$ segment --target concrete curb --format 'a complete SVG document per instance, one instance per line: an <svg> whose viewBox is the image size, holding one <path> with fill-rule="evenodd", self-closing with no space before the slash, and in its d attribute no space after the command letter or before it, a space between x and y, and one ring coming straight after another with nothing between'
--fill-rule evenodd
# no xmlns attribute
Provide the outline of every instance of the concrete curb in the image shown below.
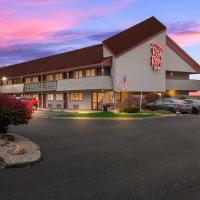
<svg viewBox="0 0 200 200"><path fill-rule="evenodd" d="M2 168L10 169L14 168L18 168L29 167L41 162L42 161L44 160L43 156L41 155L38 159L30 162L25 162L13 164L9 164L11 165L5 163Z"/></svg>
<svg viewBox="0 0 200 200"><path fill-rule="evenodd" d="M82 117L48 117L46 118L53 119L64 119L68 120L66 119L71 120L111 120L126 121L133 121L142 120L149 119L160 118L171 117L175 117L179 115L175 115L173 114L171 115L160 115L150 116L139 118L115 118L109 117L111 118L107 117L109 118L98 118Z"/></svg>

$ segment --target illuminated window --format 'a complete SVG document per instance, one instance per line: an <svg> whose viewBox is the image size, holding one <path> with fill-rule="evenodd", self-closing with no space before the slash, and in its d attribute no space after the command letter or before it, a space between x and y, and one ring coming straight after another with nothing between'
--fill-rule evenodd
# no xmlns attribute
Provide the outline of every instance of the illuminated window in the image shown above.
<svg viewBox="0 0 200 200"><path fill-rule="evenodd" d="M28 78L25 78L25 83L31 83L31 81L30 77L26 77Z"/></svg>
<svg viewBox="0 0 200 200"><path fill-rule="evenodd" d="M71 92L70 95L70 100L73 101L82 101L83 99L83 93L81 92Z"/></svg>
<svg viewBox="0 0 200 200"><path fill-rule="evenodd" d="M7 80L7 84L10 85L14 84L13 83L13 81L11 80Z"/></svg>
<svg viewBox="0 0 200 200"><path fill-rule="evenodd" d="M46 76L46 80L49 81L53 81L53 76L54 75L50 74Z"/></svg>
<svg viewBox="0 0 200 200"><path fill-rule="evenodd" d="M39 81L38 77L33 77L32 82L35 83L39 82Z"/></svg>
<svg viewBox="0 0 200 200"><path fill-rule="evenodd" d="M96 76L96 69L87 69L86 72L86 77L91 77Z"/></svg>
<svg viewBox="0 0 200 200"><path fill-rule="evenodd" d="M57 75L56 73L56 80L62 80L63 78L63 74L62 73L58 73Z"/></svg>
<svg viewBox="0 0 200 200"><path fill-rule="evenodd" d="M52 94L47 94L47 100L51 101L54 100L54 95Z"/></svg>
<svg viewBox="0 0 200 200"><path fill-rule="evenodd" d="M56 100L58 101L62 101L63 99L63 94L59 93L60 94L56 94Z"/></svg>
<svg viewBox="0 0 200 200"><path fill-rule="evenodd" d="M37 100L39 100L39 95L38 94L34 94L31 96Z"/></svg>
<svg viewBox="0 0 200 200"><path fill-rule="evenodd" d="M83 76L83 74L82 70L78 70L80 71L74 71L74 78L82 78Z"/></svg>
<svg viewBox="0 0 200 200"><path fill-rule="evenodd" d="M170 96L175 96L176 94L176 90L169 90L168 93Z"/></svg>

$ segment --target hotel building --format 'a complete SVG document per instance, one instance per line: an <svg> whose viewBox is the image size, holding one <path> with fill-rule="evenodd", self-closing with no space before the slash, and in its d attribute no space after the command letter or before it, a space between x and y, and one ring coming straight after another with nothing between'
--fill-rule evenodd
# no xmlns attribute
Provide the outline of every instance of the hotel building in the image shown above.
<svg viewBox="0 0 200 200"><path fill-rule="evenodd" d="M173 96L187 95L191 92L200 91L200 81L196 80L190 80L188 75L200 72L200 66L166 34L166 27L154 17L152 17L140 23L103 41L101 44L55 55L5 67L0 69L0 92L6 93L18 96L32 96L38 99L40 108L59 109L86 109L101 110L104 103L110 103L114 101L120 100L122 91L126 91L126 95L133 94L137 95L142 92L145 94L151 92L157 92L161 94L166 92Z"/></svg>

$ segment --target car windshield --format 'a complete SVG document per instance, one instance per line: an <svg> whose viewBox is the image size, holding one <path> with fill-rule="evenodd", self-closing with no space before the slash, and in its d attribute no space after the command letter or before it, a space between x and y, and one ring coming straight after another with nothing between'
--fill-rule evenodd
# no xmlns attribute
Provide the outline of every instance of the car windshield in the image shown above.
<svg viewBox="0 0 200 200"><path fill-rule="evenodd" d="M27 102L33 100L30 98L21 98L18 100Z"/></svg>

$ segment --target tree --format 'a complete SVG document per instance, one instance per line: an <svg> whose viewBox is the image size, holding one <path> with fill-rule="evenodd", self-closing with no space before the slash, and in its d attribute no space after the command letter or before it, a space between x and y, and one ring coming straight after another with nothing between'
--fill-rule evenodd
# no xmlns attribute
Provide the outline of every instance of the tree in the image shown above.
<svg viewBox="0 0 200 200"><path fill-rule="evenodd" d="M10 96L6 94L0 93L0 134L4 134L7 133L9 125L14 125L27 124L31 118L32 113L32 109L28 107L22 102L18 100L14 97Z"/></svg>

